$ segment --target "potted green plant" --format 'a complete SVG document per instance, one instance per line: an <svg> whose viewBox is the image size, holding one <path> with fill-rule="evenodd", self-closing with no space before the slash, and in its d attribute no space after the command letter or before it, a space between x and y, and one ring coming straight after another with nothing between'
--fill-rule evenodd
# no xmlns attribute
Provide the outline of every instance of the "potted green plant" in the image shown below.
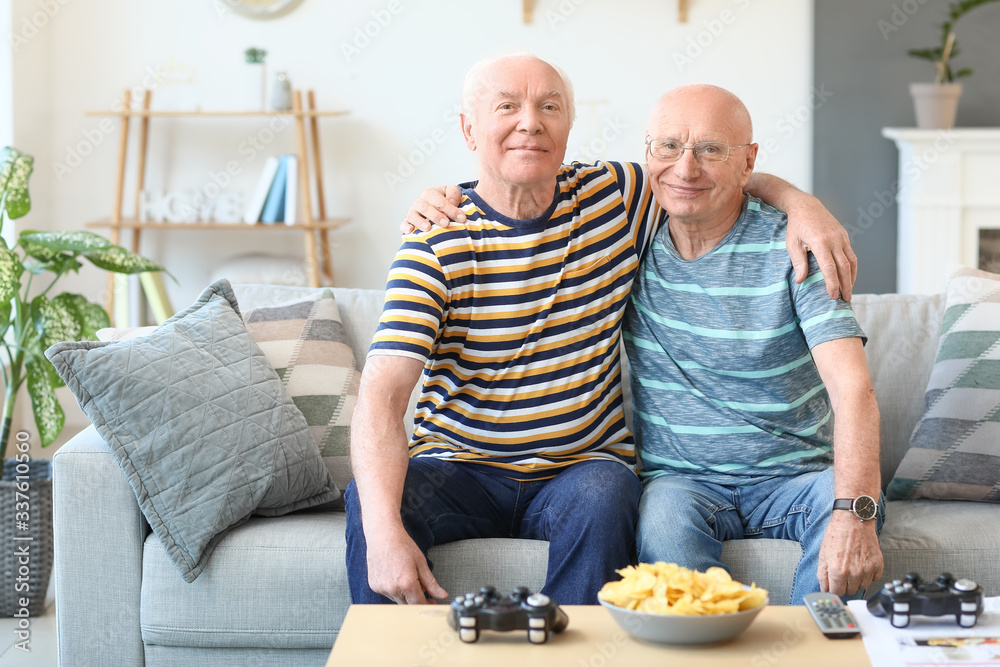
<svg viewBox="0 0 1000 667"><path fill-rule="evenodd" d="M99 328L109 326L109 317L102 307L81 295L66 292L52 295L57 282L65 275L79 271L85 259L99 268L118 273L133 273L163 270L160 266L93 233L82 231L54 232L22 231L12 248L0 238L0 345L3 351L2 372L5 391L0 449L4 454L3 474L0 478L0 506L18 509L18 514L0 522L0 542L28 550L29 575L21 580L14 547L0 552L0 571L5 573L0 583L0 615L40 614L45 596L52 560L51 468L48 460L31 460L27 452L35 436L26 429L12 434L12 423L19 390L25 384L31 401L37 438L43 447L52 443L62 430L66 418L54 391L64 383L43 353L46 348L58 341L92 339ZM33 169L33 158L7 146L0 151L0 232L7 220L23 217L31 209L28 181Z"/></svg>
<svg viewBox="0 0 1000 667"><path fill-rule="evenodd" d="M963 68L955 71L952 66L952 59L960 53L954 29L958 19L980 6L1000 0L955 0L949 4L949 18L941 26L941 40L939 45L929 48L908 50L908 55L930 61L936 66L936 77L934 83L912 83L909 88L914 101L918 128L926 129L950 129L954 126L958 103L962 90L962 84L956 82L957 79L973 74L972 68Z"/></svg>

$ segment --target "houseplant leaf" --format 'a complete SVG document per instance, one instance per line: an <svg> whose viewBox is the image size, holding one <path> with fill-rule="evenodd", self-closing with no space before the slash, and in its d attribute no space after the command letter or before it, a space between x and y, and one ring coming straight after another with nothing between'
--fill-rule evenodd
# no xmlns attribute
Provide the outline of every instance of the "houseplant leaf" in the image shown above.
<svg viewBox="0 0 1000 667"><path fill-rule="evenodd" d="M31 302L31 316L36 335L31 338L29 345L29 352L32 357L45 362L42 367L49 376L51 386L63 386L63 382L54 368L44 357L44 351L57 342L80 340L81 327L70 304L61 295L52 300L40 294Z"/></svg>
<svg viewBox="0 0 1000 667"><path fill-rule="evenodd" d="M36 242L32 236L35 233L26 231L19 236L18 243L27 256L35 258L43 262L49 262L59 257L60 253L52 249L41 243Z"/></svg>
<svg viewBox="0 0 1000 667"><path fill-rule="evenodd" d="M932 61L936 61L940 59L942 52L941 48L929 48L925 49L912 49L908 51L908 55L915 57Z"/></svg>
<svg viewBox="0 0 1000 667"><path fill-rule="evenodd" d="M99 235L85 231L61 231L49 232L23 231L20 236L22 247L27 240L33 249L39 246L51 252L69 252L84 253L98 249L112 247L111 242ZM30 252L26 248L26 252L41 259L46 259Z"/></svg>
<svg viewBox="0 0 1000 667"><path fill-rule="evenodd" d="M70 293L62 293L52 300L53 304L64 305L74 318L79 327L79 340L97 340L96 331L110 326L110 320L107 313L102 306L88 301L83 295Z"/></svg>
<svg viewBox="0 0 1000 667"><path fill-rule="evenodd" d="M30 198L28 190L28 179L33 170L33 157L23 154L18 150L8 146L0 150L0 193L3 193L3 207L9 218L16 219L26 214L31 208Z"/></svg>
<svg viewBox="0 0 1000 667"><path fill-rule="evenodd" d="M35 356L26 363L28 392L31 400L36 426L38 430L42 446L50 445L62 430L65 422L65 415L57 399L48 370L43 364L52 365L43 357Z"/></svg>
<svg viewBox="0 0 1000 667"><path fill-rule="evenodd" d="M82 253L87 259L100 268L117 273L126 273L130 274L164 270L161 266L139 255L132 253L121 247L112 245L107 247Z"/></svg>
<svg viewBox="0 0 1000 667"><path fill-rule="evenodd" d="M83 266L74 256L66 253L58 253L55 258L50 261L42 261L34 257L27 257L23 264L24 269L36 275L49 271L59 274L78 271Z"/></svg>
<svg viewBox="0 0 1000 667"><path fill-rule="evenodd" d="M9 305L10 300L18 293L20 286L20 278L24 270L23 266L17 255L13 252L9 250L3 245L0 249L0 303L5 303Z"/></svg>
<svg viewBox="0 0 1000 667"><path fill-rule="evenodd" d="M51 300L41 294L31 302L31 314L35 328L38 333L40 346L42 351L58 342L80 340L81 327L75 315L71 303L62 297L67 295L60 295Z"/></svg>

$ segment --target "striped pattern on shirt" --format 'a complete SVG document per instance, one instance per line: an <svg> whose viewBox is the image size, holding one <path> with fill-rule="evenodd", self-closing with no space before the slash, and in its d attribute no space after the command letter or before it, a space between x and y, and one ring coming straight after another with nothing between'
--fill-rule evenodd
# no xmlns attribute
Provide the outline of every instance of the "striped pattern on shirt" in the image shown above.
<svg viewBox="0 0 1000 667"><path fill-rule="evenodd" d="M634 444L623 417L619 349L621 321L635 274L658 212L641 165L629 163L572 164L559 171L556 196L548 211L533 220L512 220L491 209L473 190L465 190L461 206L468 222L407 235L390 269L384 310L368 355L402 355L425 362L422 391L416 410L409 454L480 463L499 474L518 479L547 479L567 465L587 459L608 459L634 466Z"/></svg>
<svg viewBox="0 0 1000 667"><path fill-rule="evenodd" d="M627 312L624 339L631 367L635 432L645 478L670 473L726 486L751 484L769 478L827 468L832 462L833 422L830 400L809 350L818 344L840 338L865 337L848 302L830 299L816 261L810 256L810 274L802 284L794 283L792 265L785 246L786 216L749 195L739 219L717 247L695 260L684 260L674 248L667 224L659 230L639 272Z"/></svg>

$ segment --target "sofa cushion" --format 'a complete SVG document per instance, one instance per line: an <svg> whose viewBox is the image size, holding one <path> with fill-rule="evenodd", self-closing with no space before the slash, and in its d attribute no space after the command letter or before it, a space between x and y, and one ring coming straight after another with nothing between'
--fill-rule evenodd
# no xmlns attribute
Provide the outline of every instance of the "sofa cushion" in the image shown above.
<svg viewBox="0 0 1000 667"><path fill-rule="evenodd" d="M958 577L967 577L979 582L988 597L1000 595L1000 569L996 565L997 552L1000 547L1000 508L993 504L925 499L908 501L888 501L886 509L886 520L879 540L884 556L885 569L881 580L872 584L868 591L877 590L884 582L900 578L908 572L916 572L929 580L944 572L949 572Z"/></svg>
<svg viewBox="0 0 1000 667"><path fill-rule="evenodd" d="M353 477L349 463L349 427L359 390L360 374L356 369L354 352L349 344L333 291L329 289L320 289L283 303L263 305L253 310L243 311L243 318L247 329L279 376L296 405L304 415L329 471L339 489L344 489ZM125 340L151 334L157 326L126 328L105 328L96 332L99 340ZM342 499L336 502L342 507Z"/></svg>
<svg viewBox="0 0 1000 667"><path fill-rule="evenodd" d="M305 420L286 392L277 375L246 330L229 283L223 280L207 289L196 302L147 336L119 342L60 342L46 353L122 466L147 521L186 582L195 581L224 533L256 512L273 516L335 500L341 496L324 465Z"/></svg>
<svg viewBox="0 0 1000 667"><path fill-rule="evenodd" d="M881 426L881 448L880 465L882 488L886 488L908 448L910 436L923 408L922 395L918 388L926 387L933 365L944 307L944 296L886 294L882 295L857 295L851 300L859 323L870 336L865 349L869 370L879 407Z"/></svg>
<svg viewBox="0 0 1000 667"><path fill-rule="evenodd" d="M348 459L350 421L357 399L360 379L332 291L324 289L306 298L245 311L243 315L247 329L278 374L295 404L304 415L325 462L339 488L344 489L352 477Z"/></svg>
<svg viewBox="0 0 1000 667"><path fill-rule="evenodd" d="M887 490L889 499L937 498L1000 502L1000 352L1000 275L962 267L954 274L949 282L941 334L934 368L927 386L922 417L913 432L909 447Z"/></svg>
<svg viewBox="0 0 1000 667"><path fill-rule="evenodd" d="M384 302L384 290L374 290L339 288L331 288L338 305L350 347L354 350L356 364L359 371L363 369L368 348L378 324ZM311 296L316 293L317 288L309 288L252 284L233 285L233 289L241 304L245 304L248 309L274 305Z"/></svg>
<svg viewBox="0 0 1000 667"><path fill-rule="evenodd" d="M144 546L141 608L142 640L147 645L199 647L332 648L349 605L345 552L346 515L341 512L307 512L276 519L255 517L231 531L219 545L203 575L190 585L178 586L170 561L158 540L148 538ZM453 596L491 583L504 591L523 584L539 591L545 580L548 545L545 541L505 539L476 539L432 547L429 556L442 585Z"/></svg>
<svg viewBox="0 0 1000 667"><path fill-rule="evenodd" d="M191 584L179 586L169 558L158 541L147 538L143 553L143 586L140 617L144 644L200 647L331 648L349 605L344 538L347 517L341 512L311 512L287 516L279 519L255 517L229 532L216 548L210 563L200 577Z"/></svg>

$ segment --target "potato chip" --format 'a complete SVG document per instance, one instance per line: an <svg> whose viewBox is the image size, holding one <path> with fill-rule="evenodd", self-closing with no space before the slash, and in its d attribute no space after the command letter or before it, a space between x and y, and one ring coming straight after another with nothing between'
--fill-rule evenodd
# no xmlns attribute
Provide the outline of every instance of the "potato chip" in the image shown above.
<svg viewBox="0 0 1000 667"><path fill-rule="evenodd" d="M753 584L748 588L733 580L727 571L719 567L712 567L704 572L695 571L673 563L657 562L628 566L616 572L622 576L621 580L606 583L598 593L599 599L614 605L647 613L677 615L707 615L732 613L757 608L767 601L767 591Z"/></svg>

